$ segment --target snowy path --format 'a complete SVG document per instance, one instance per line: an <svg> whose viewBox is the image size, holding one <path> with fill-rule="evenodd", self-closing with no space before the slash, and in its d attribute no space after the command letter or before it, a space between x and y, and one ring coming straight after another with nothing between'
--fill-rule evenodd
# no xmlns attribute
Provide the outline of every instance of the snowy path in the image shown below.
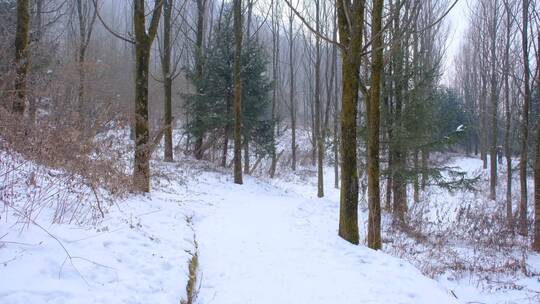
<svg viewBox="0 0 540 304"><path fill-rule="evenodd" d="M249 178L247 184L242 186L227 184L208 184L207 199L217 201L215 211L196 222L199 242L202 283L200 303L230 304L235 303L311 303L455 303L454 299L434 281L424 277L409 264L382 253L377 253L362 246L351 246L336 236L337 222L337 205L329 200L317 200L307 199L295 194L289 194L265 184L258 184Z"/></svg>

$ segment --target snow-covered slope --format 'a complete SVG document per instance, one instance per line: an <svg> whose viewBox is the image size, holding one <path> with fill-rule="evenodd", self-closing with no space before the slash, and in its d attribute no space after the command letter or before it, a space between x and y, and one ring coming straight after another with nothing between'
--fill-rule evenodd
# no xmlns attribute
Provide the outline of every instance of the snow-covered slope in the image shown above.
<svg viewBox="0 0 540 304"><path fill-rule="evenodd" d="M27 229L22 229L13 223L16 218L8 207L5 214L8 218L0 223L0 272L0 303L6 304L15 303L78 303L178 303L187 279L187 254L185 250L191 247L192 233L185 221L184 214L188 209L182 207L182 202L163 193L156 193L150 198L138 197L130 199L113 208L104 221L97 226L51 225L43 217L36 221L39 227L31 223Z"/></svg>

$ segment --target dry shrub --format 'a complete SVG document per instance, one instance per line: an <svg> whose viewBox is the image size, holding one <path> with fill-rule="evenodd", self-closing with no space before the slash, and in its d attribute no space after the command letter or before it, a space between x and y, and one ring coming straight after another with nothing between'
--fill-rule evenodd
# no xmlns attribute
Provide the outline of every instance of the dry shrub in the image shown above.
<svg viewBox="0 0 540 304"><path fill-rule="evenodd" d="M462 202L456 211L456 216L449 220L446 216L441 215L431 220L416 214L412 214L406 227L392 227L386 234L390 236L388 250L393 254L410 261L426 275L434 278L444 275L454 279L458 279L466 277L476 280L477 284L489 289L498 288L516 288L515 284L506 284L519 275L533 275L527 265L528 243L529 239L520 237L514 233L514 229L510 227L504 215L505 209L504 203L474 199Z"/></svg>
<svg viewBox="0 0 540 304"><path fill-rule="evenodd" d="M0 199L6 207L16 209L18 214L29 220L34 219L44 210L48 208L54 210L50 216L53 222L85 222L103 217L107 207L114 199L127 193L131 183L127 173L128 161L125 157L128 147L121 131L126 129L121 119L108 113L115 113L103 104L100 112L89 119L84 119L68 104L59 105L59 100L68 99L59 95L41 100L39 112L34 122L28 116L23 119L0 106L0 151L2 155L0 163L0 179L2 183L0 190Z"/></svg>

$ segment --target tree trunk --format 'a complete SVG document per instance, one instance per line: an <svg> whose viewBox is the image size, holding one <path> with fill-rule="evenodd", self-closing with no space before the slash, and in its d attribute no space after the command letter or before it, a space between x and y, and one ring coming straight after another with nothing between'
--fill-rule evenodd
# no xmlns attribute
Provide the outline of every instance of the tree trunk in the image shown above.
<svg viewBox="0 0 540 304"><path fill-rule="evenodd" d="M339 157L339 144L340 146L339 137L340 139L339 130L339 112L338 91L337 74L335 78L335 83L334 90L335 88L334 117L334 137L333 141L334 155L334 187L338 190L340 186L339 175L339 166L340 162ZM334 73L338 73L337 72L337 56L334 56L334 64L335 62Z"/></svg>
<svg viewBox="0 0 540 304"><path fill-rule="evenodd" d="M491 106L491 127L490 125L491 132L490 155L490 200L496 200L497 172L497 148L498 126L497 112L498 108L497 83L497 68L496 64L497 58L496 54L497 38L497 20L498 14L497 1L494 1L492 15L491 42L490 54L491 68L491 82L490 86Z"/></svg>
<svg viewBox="0 0 540 304"><path fill-rule="evenodd" d="M381 237L381 214L379 177L380 173L379 153L380 139L380 102L383 66L383 51L382 22L382 16L384 0L375 0L372 13L372 27L371 36L373 40L372 48L373 50L372 56L371 79L371 86L369 100L366 100L368 135L368 157L367 161L368 173L368 204L369 208L368 231L368 247L377 250L382 248Z"/></svg>
<svg viewBox="0 0 540 304"><path fill-rule="evenodd" d="M427 171L428 169L429 153L426 148L422 150L421 161L422 174L421 185L421 190L424 191L425 191L428 181L428 173Z"/></svg>
<svg viewBox="0 0 540 304"><path fill-rule="evenodd" d="M333 92L329 92L329 96L333 94L333 141L334 167L334 185L335 189L339 189L339 102L338 95L339 97L338 75L337 76L338 69L337 48L334 44L332 47L332 70ZM337 23L337 19L335 15L333 17L334 21L333 40L337 42L337 30L338 32Z"/></svg>
<svg viewBox="0 0 540 304"><path fill-rule="evenodd" d="M292 9L289 16L289 62L290 84L289 98L290 104L291 128L291 167L294 172L296 169L296 107L294 97L295 84L294 81L294 63L293 58L294 46L294 42L293 23L294 17Z"/></svg>
<svg viewBox="0 0 540 304"><path fill-rule="evenodd" d="M242 98L241 67L242 34L242 0L234 0L234 27L235 43L234 66L234 112L235 116L234 125L234 183L239 184L243 184L242 169Z"/></svg>
<svg viewBox="0 0 540 304"><path fill-rule="evenodd" d="M135 146L134 173L133 177L135 189L139 191L146 192L150 192L150 176L149 153L148 147L149 139L148 104L148 81L149 59L150 55L149 50L146 46L138 46L136 58L136 77L135 100L135 114L136 118L135 131Z"/></svg>
<svg viewBox="0 0 540 304"><path fill-rule="evenodd" d="M43 29L44 24L43 23L43 0L35 0L35 15L32 22L35 22L36 30L35 38L34 43L36 44L36 48L40 49L42 47ZM29 99L28 116L28 120L32 126L36 121L36 116L37 112L38 104L41 98L38 93L37 95Z"/></svg>
<svg viewBox="0 0 540 304"><path fill-rule="evenodd" d="M534 176L534 200L535 204L534 213L534 228L533 245L532 243L533 250L540 253L540 123L538 123L537 126L536 153L535 159ZM538 64L540 61L540 50L537 53L537 74L540 73L540 64ZM540 91L540 80L539 78L537 86ZM537 42L540 43L540 33L538 33L538 38ZM539 114L537 122L540 122L540 112Z"/></svg>
<svg viewBox="0 0 540 304"><path fill-rule="evenodd" d="M358 184L356 138L359 85L359 71L361 60L362 39L364 19L364 2L357 0L347 6L345 1L337 1L336 6L340 35L340 40L344 47L342 51L342 101L341 124L341 154L342 158L341 167L340 216L339 223L339 236L354 244L359 244L358 217Z"/></svg>
<svg viewBox="0 0 540 304"><path fill-rule="evenodd" d="M135 191L150 192L150 157L149 136L148 105L148 82L150 54L153 41L156 35L163 3L161 2L156 2L153 11L149 30L146 33L146 22L145 5L144 0L134 0L134 11L133 20L135 32L136 67L135 84L135 148L134 163L133 182Z"/></svg>
<svg viewBox="0 0 540 304"><path fill-rule="evenodd" d="M17 27L15 39L15 64L16 68L15 91L16 94L12 109L14 113L19 114L21 117L24 113L27 93L27 75L29 64L29 53L28 49L30 24L30 15L29 0L17 0Z"/></svg>
<svg viewBox="0 0 540 304"><path fill-rule="evenodd" d="M231 114L231 108L232 104L231 100L233 97L229 94L227 95L226 106L226 113L227 121L225 125L224 132L224 139L222 156L221 165L222 167L226 167L227 163L228 149L229 141L229 137L231 130L231 125L229 122L229 118Z"/></svg>
<svg viewBox="0 0 540 304"><path fill-rule="evenodd" d="M244 151L244 174L249 174L250 170L250 162L249 143L248 136L246 135L244 135L243 147Z"/></svg>
<svg viewBox="0 0 540 304"><path fill-rule="evenodd" d="M524 69L524 101L522 110L521 139L521 153L519 165L520 167L520 198L519 229L519 233L524 236L528 235L527 212L527 169L528 147L529 112L529 108L531 96L530 89L530 73L529 62L528 39L529 0L523 0L523 12L522 45Z"/></svg>
<svg viewBox="0 0 540 304"><path fill-rule="evenodd" d="M317 152L317 181L318 179L317 188L317 196L320 198L324 196L324 179L323 165L324 157L324 140L321 128L321 99L320 84L321 80L320 73L321 60L320 47L321 42L320 37L316 34L316 53L315 76L315 125L314 132L316 140ZM320 0L315 0L316 12L316 27L318 32L320 32L320 6L319 4Z"/></svg>
<svg viewBox="0 0 540 304"><path fill-rule="evenodd" d="M78 110L81 121L84 121L85 113L85 99L84 101L85 93L85 62L86 52L89 41L91 34L93 25L97 14L95 10L92 18L89 23L88 6L88 2L84 7L82 0L77 0L77 11L79 27L79 36L78 61L79 76L78 93Z"/></svg>
<svg viewBox="0 0 540 304"><path fill-rule="evenodd" d="M280 72L279 74L280 52L280 32L278 4L276 3L272 3L272 38L273 46L272 69L274 84L272 94L272 110L271 115L272 123L272 133L271 162L269 173L270 178L274 178L278 159L276 152L276 118L277 114L278 92L279 80ZM280 126L277 126L278 131Z"/></svg>
<svg viewBox="0 0 540 304"><path fill-rule="evenodd" d="M172 17L172 13L174 2L174 0L164 0L164 7L163 40L163 51L162 68L164 80L164 122L165 126L164 139L164 160L167 162L173 162L172 124L172 86L171 63L171 37Z"/></svg>
<svg viewBox="0 0 540 304"><path fill-rule="evenodd" d="M506 216L509 229L513 227L512 192L512 166L510 134L511 128L510 90L509 85L509 56L510 56L509 52L511 40L511 34L512 14L509 10L509 6L506 6L506 46L504 58L504 76L506 121L505 128L505 150L507 174L506 177Z"/></svg>
<svg viewBox="0 0 540 304"><path fill-rule="evenodd" d="M488 131L487 120L487 111L486 107L487 103L487 82L485 79L485 72L481 70L481 79L482 85L480 101L480 122L481 126L479 134L480 136L480 154L483 164L483 169L487 169L487 135Z"/></svg>
<svg viewBox="0 0 540 304"><path fill-rule="evenodd" d="M197 79L201 80L203 73L203 64L204 30L204 19L206 4L207 0L196 0L197 4L197 27L196 32L195 55L195 63L196 75ZM201 160L203 157L203 145L204 133L196 135L195 142L194 152L196 160ZM197 110L195 114L194 121L195 125L201 125L201 119L199 115Z"/></svg>
<svg viewBox="0 0 540 304"><path fill-rule="evenodd" d="M403 43L400 37L397 37L395 52L393 58L394 80L394 98L395 96L394 111L392 121L392 134L394 138L390 140L392 142L391 146L392 152L392 162L393 166L392 171L393 210L394 214L394 221L402 225L405 220L405 215L407 208L407 198L405 173L406 163L406 149L403 141L398 137L403 126L402 111L403 107L404 89L407 80L402 76L408 74L404 70L404 58L407 58L404 53L408 50L402 47ZM399 36L404 31L400 27L400 11L396 9L394 16L394 32ZM397 9L401 6L400 1L396 1L395 6Z"/></svg>
<svg viewBox="0 0 540 304"><path fill-rule="evenodd" d="M393 171L393 161L392 159L393 153L389 145L388 150L388 164L387 171L386 186L385 209L389 212L393 212L392 207L392 200L393 176L392 169Z"/></svg>

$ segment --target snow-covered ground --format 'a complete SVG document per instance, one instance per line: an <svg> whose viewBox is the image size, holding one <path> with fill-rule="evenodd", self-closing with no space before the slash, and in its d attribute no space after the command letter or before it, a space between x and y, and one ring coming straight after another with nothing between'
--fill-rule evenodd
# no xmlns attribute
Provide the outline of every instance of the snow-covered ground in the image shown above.
<svg viewBox="0 0 540 304"><path fill-rule="evenodd" d="M362 246L352 246L336 236L338 220L337 206L333 200L306 198L296 193L288 193L262 182L249 178L243 186L232 185L230 181L218 185L213 180L206 184L204 201L216 201L216 208L212 214L196 220L201 255L200 262L203 275L200 303L399 303L457 303L449 293L434 281L421 275L419 271L406 262Z"/></svg>
<svg viewBox="0 0 540 304"><path fill-rule="evenodd" d="M178 303L187 296L185 290L188 277L188 262L198 243L199 266L197 303L233 304L242 303L469 303L537 303L533 292L525 293L520 290L504 290L485 293L472 281L438 278L439 282L428 278L408 262L383 252L375 252L363 246L352 246L337 236L339 191L333 188L332 169L326 169L326 198L315 198L316 189L314 176L286 174L276 179L246 177L244 185L233 185L231 174L184 159L172 165L156 164L165 173L154 177L153 192L146 196L133 196L111 207L103 221L95 225L51 224L46 211L36 219L36 223L24 228L15 224L17 217L12 209L5 207L0 224L0 303ZM539 277L519 278L530 290L540 290ZM365 237L366 211L360 209L361 235ZM530 255L528 263L540 270L540 257Z"/></svg>
<svg viewBox="0 0 540 304"><path fill-rule="evenodd" d="M188 255L185 250L192 247L192 232L185 218L190 209L177 196L157 191L150 197L134 197L112 207L103 221L96 225L81 225L59 224L51 225L47 216L41 216L26 228L14 222L19 218L12 208L6 208L0 226L0 303L178 303L187 279L186 275Z"/></svg>

